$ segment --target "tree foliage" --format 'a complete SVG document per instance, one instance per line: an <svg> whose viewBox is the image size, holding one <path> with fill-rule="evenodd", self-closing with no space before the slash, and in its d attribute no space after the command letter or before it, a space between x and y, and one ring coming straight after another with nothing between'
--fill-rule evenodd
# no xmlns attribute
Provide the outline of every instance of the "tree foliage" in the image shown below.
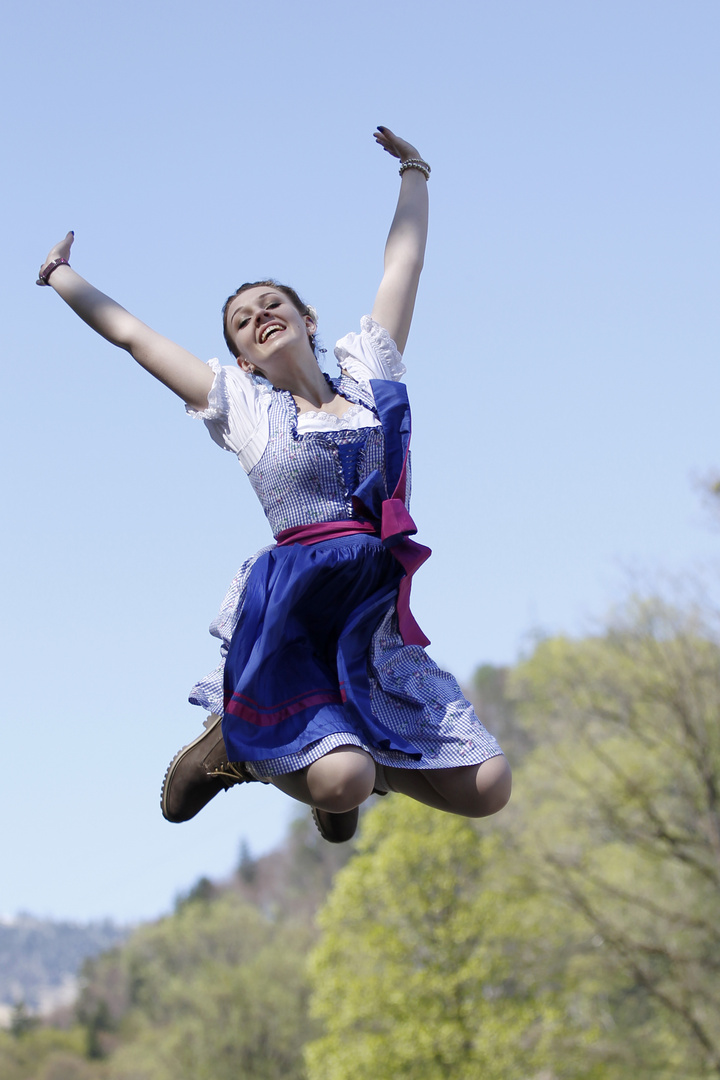
<svg viewBox="0 0 720 1080"><path fill-rule="evenodd" d="M526 757L517 771L514 800L506 813L479 826L391 798L367 816L358 854L338 876L320 920L323 933L312 959L313 1010L325 1033L306 1048L310 1080L381 1080L405 1073L417 1078L514 1077L691 1080L720 1076L719 934L720 651L714 624L695 607L681 611L656 601L632 603L604 635L578 642L547 640L512 674L513 714L527 728Z"/></svg>
<svg viewBox="0 0 720 1080"><path fill-rule="evenodd" d="M0 1077L4 1080L101 1080L100 1076L85 1058L83 1032L77 1028L72 1031L63 1031L50 1027L41 1027L27 1032L19 1039L8 1033L0 1031Z"/></svg>
<svg viewBox="0 0 720 1080"><path fill-rule="evenodd" d="M559 640L544 643L515 674L515 692L522 698L527 722L544 730L547 743L529 760L526 777L533 810L523 822L517 850L536 855L536 878L551 896L582 916L602 943L598 959L608 984L619 977L626 988L621 1007L634 1013L643 1035L637 1053L646 1063L653 1047L671 1077L720 1075L720 984L720 652L714 618L696 607L683 610L655 600L632 603L604 636L579 643Z"/></svg>
<svg viewBox="0 0 720 1080"><path fill-rule="evenodd" d="M569 1061L575 1050L563 1030L572 1025L577 1049L595 1035L596 1019L579 1015L570 1020L564 979L568 940L581 933L578 919L548 920L543 901L505 845L503 833L399 799L378 806L367 818L358 854L340 874L319 920L324 933L311 958L312 1012L323 1024L325 1034L306 1049L309 1080L380 1080L405 1074L421 1080L482 1077L492 1080L534 1075L546 1064L548 1039L558 1036ZM600 1076L583 1066L580 1053L572 1076Z"/></svg>
<svg viewBox="0 0 720 1080"><path fill-rule="evenodd" d="M174 916L141 929L92 981L92 993L104 985L114 985L115 1002L127 1002L121 1006L120 1038L107 1062L107 1080L236 1080L240 1076L268 1080L300 1078L302 1067L302 1046L307 1034L304 959L310 932L306 926L274 922L228 892L214 901L199 899L181 904ZM90 988L84 997L84 1007L91 1011Z"/></svg>

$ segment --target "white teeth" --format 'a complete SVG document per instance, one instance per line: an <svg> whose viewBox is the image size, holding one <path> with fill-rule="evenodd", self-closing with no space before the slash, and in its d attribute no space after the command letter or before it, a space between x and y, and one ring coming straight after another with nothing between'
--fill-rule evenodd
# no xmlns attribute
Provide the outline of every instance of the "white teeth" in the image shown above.
<svg viewBox="0 0 720 1080"><path fill-rule="evenodd" d="M260 336L260 343L264 343L270 335L273 332L284 329L280 324L271 324L265 327Z"/></svg>

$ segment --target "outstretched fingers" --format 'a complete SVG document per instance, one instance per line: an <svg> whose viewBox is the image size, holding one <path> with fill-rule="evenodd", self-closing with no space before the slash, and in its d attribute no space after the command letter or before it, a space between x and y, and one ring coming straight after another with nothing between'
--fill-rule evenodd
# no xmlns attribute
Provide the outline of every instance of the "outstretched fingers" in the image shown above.
<svg viewBox="0 0 720 1080"><path fill-rule="evenodd" d="M417 158L420 156L418 151L413 145L394 134L389 128L383 126L379 126L374 133L374 137L377 143L388 153L402 161L412 158Z"/></svg>

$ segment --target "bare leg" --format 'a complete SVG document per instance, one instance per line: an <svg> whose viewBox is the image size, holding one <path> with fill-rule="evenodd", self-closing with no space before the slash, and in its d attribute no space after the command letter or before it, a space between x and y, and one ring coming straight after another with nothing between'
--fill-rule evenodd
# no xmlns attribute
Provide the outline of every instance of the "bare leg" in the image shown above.
<svg viewBox="0 0 720 1080"><path fill-rule="evenodd" d="M375 784L375 764L371 756L357 746L343 746L335 749L302 770L270 778L272 784L298 801L333 814L344 813L357 807L369 797Z"/></svg>
<svg viewBox="0 0 720 1080"><path fill-rule="evenodd" d="M424 804L443 811L474 818L492 815L505 806L511 794L511 772L505 756L498 755L479 765L440 769L420 770L384 767L384 775L391 790L408 796ZM368 798L375 785L375 764L371 756L358 746L338 747L302 770L270 778L273 785L300 802L333 813L343 813L358 806Z"/></svg>
<svg viewBox="0 0 720 1080"><path fill-rule="evenodd" d="M429 770L413 770L385 766L384 773L391 790L404 794L426 805L448 812L471 818L488 816L497 812L506 805L510 797L512 781L510 768L504 756L498 755L479 765Z"/></svg>

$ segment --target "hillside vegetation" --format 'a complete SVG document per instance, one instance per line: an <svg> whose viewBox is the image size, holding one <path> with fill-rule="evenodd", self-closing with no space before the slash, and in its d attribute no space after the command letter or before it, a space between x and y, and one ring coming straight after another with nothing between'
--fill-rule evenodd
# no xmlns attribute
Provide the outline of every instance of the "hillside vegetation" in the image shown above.
<svg viewBox="0 0 720 1080"><path fill-rule="evenodd" d="M202 880L168 918L140 928L124 943L87 964L75 1013L40 1028L19 1014L13 1031L0 1035L0 1076L5 1080L261 1080L444 1080L704 1080L720 1076L720 930L720 636L713 612L651 600L632 601L605 632L584 640L546 639L514 671L480 668L475 687L478 710L501 735L515 766L515 797L502 815L477 823L439 813L394 795L378 800L363 817L358 842L339 849L322 843L303 817L281 851L256 862L243 857L234 880L222 888Z"/></svg>

